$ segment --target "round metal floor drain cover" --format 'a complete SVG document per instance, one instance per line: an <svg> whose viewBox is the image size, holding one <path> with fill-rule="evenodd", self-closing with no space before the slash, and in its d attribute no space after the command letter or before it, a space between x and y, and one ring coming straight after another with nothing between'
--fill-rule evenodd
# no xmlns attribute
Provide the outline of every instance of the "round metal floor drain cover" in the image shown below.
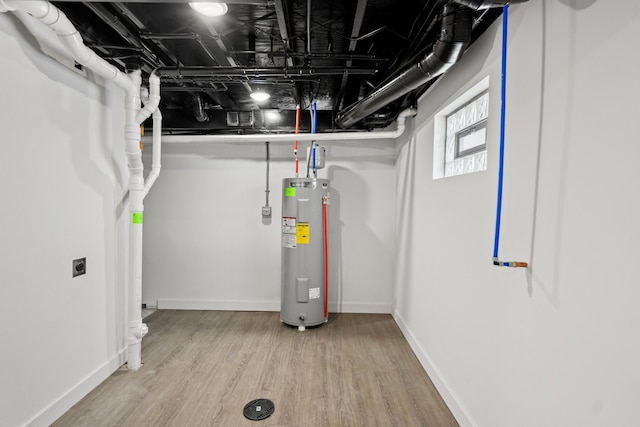
<svg viewBox="0 0 640 427"><path fill-rule="evenodd" d="M262 398L251 401L246 404L243 411L245 417L250 420L262 420L268 418L274 411L274 403L270 400Z"/></svg>

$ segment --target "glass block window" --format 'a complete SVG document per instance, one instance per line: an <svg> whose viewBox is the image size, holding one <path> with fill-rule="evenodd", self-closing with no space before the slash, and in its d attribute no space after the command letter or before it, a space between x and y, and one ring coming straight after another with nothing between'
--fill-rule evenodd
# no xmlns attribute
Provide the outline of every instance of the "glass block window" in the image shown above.
<svg viewBox="0 0 640 427"><path fill-rule="evenodd" d="M446 127L444 169L444 176L446 177L486 170L486 126L489 109L489 93L485 91L463 105L452 113L446 116Z"/></svg>

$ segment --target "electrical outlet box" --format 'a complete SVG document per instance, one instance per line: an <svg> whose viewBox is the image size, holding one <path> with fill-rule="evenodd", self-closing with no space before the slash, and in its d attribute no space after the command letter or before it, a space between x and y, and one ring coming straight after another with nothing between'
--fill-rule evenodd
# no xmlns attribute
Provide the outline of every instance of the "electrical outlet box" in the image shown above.
<svg viewBox="0 0 640 427"><path fill-rule="evenodd" d="M72 277L74 277L85 274L86 272L86 258L79 258L81 259L76 259L72 261Z"/></svg>
<svg viewBox="0 0 640 427"><path fill-rule="evenodd" d="M272 213L272 209L271 206L263 206L262 209L262 214L263 218L270 218Z"/></svg>

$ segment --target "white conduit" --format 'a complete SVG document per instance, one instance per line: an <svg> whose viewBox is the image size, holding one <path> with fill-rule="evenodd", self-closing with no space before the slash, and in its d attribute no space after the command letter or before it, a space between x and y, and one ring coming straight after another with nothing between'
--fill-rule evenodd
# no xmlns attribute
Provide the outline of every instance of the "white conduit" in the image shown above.
<svg viewBox="0 0 640 427"><path fill-rule="evenodd" d="M142 228L143 199L157 178L160 168L160 151L161 117L158 108L160 99L159 78L153 74L150 78L150 98L142 110L140 106L140 92L141 76L139 71L135 72L129 77L104 60L84 45L82 38L65 14L45 0L22 1L18 0L0 0L0 12L21 11L28 13L55 31L60 41L70 52L76 61L105 79L113 82L125 91L125 149L130 176L129 185L130 235L130 265L128 327L128 369L137 370L141 365L141 340L148 330L141 318ZM153 113L154 117L153 135L154 139L153 167L146 185L144 180L140 146L140 124Z"/></svg>
<svg viewBox="0 0 640 427"><path fill-rule="evenodd" d="M289 134L260 134L238 135L164 135L162 139L162 143L239 143L262 142L268 141L272 143L277 142L290 142L296 139L301 142L318 141L345 141L379 139L395 139L404 133L407 117L415 116L417 112L415 109L407 109L400 113L397 119L397 125L396 129L391 131L359 132L311 133ZM148 143L149 137L143 137L142 140Z"/></svg>

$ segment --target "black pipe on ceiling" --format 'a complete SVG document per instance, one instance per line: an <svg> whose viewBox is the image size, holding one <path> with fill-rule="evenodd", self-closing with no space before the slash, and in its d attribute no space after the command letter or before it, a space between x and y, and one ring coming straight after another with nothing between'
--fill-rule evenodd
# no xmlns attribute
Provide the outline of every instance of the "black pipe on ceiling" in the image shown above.
<svg viewBox="0 0 640 427"><path fill-rule="evenodd" d="M434 43L432 51L415 65L411 66L389 82L380 86L364 98L339 112L336 119L336 124L343 128L351 127L361 120L402 96L418 88L430 80L442 74L460 58L470 42L472 25L472 10L464 6L450 3L444 6L441 28L442 37Z"/></svg>
<svg viewBox="0 0 640 427"><path fill-rule="evenodd" d="M97 16L101 20L115 31L121 38L137 48L141 49L141 55L144 61L150 65L152 69L161 66L167 65L167 63L162 61L144 42L138 35L129 30L122 20L122 16L118 17L108 11L106 7L101 4L97 4L89 2L82 3Z"/></svg>
<svg viewBox="0 0 640 427"><path fill-rule="evenodd" d="M156 74L161 77L180 78L205 77L223 77L229 80L236 78L240 78L244 80L251 78L271 78L275 77L280 78L294 79L298 77L337 75L347 74L362 75L372 75L376 73L378 69L361 67L356 68L338 67L322 67L308 68L298 67L294 68L278 67L249 67L190 66L181 68L165 67L161 67L156 70Z"/></svg>
<svg viewBox="0 0 640 427"><path fill-rule="evenodd" d="M470 42L473 25L473 10L500 7L510 4L522 3L529 0L452 0L444 6L441 27L441 38L435 42L430 53L415 65L410 67L391 80L374 89L370 94L353 104L343 109L337 114L336 123L339 127L348 128L354 125L366 117L376 112L402 96L420 87L431 80L443 74L460 59Z"/></svg>
<svg viewBox="0 0 640 427"><path fill-rule="evenodd" d="M456 3L470 8L475 10L479 10L500 7L507 5L523 3L529 0L452 0Z"/></svg>

